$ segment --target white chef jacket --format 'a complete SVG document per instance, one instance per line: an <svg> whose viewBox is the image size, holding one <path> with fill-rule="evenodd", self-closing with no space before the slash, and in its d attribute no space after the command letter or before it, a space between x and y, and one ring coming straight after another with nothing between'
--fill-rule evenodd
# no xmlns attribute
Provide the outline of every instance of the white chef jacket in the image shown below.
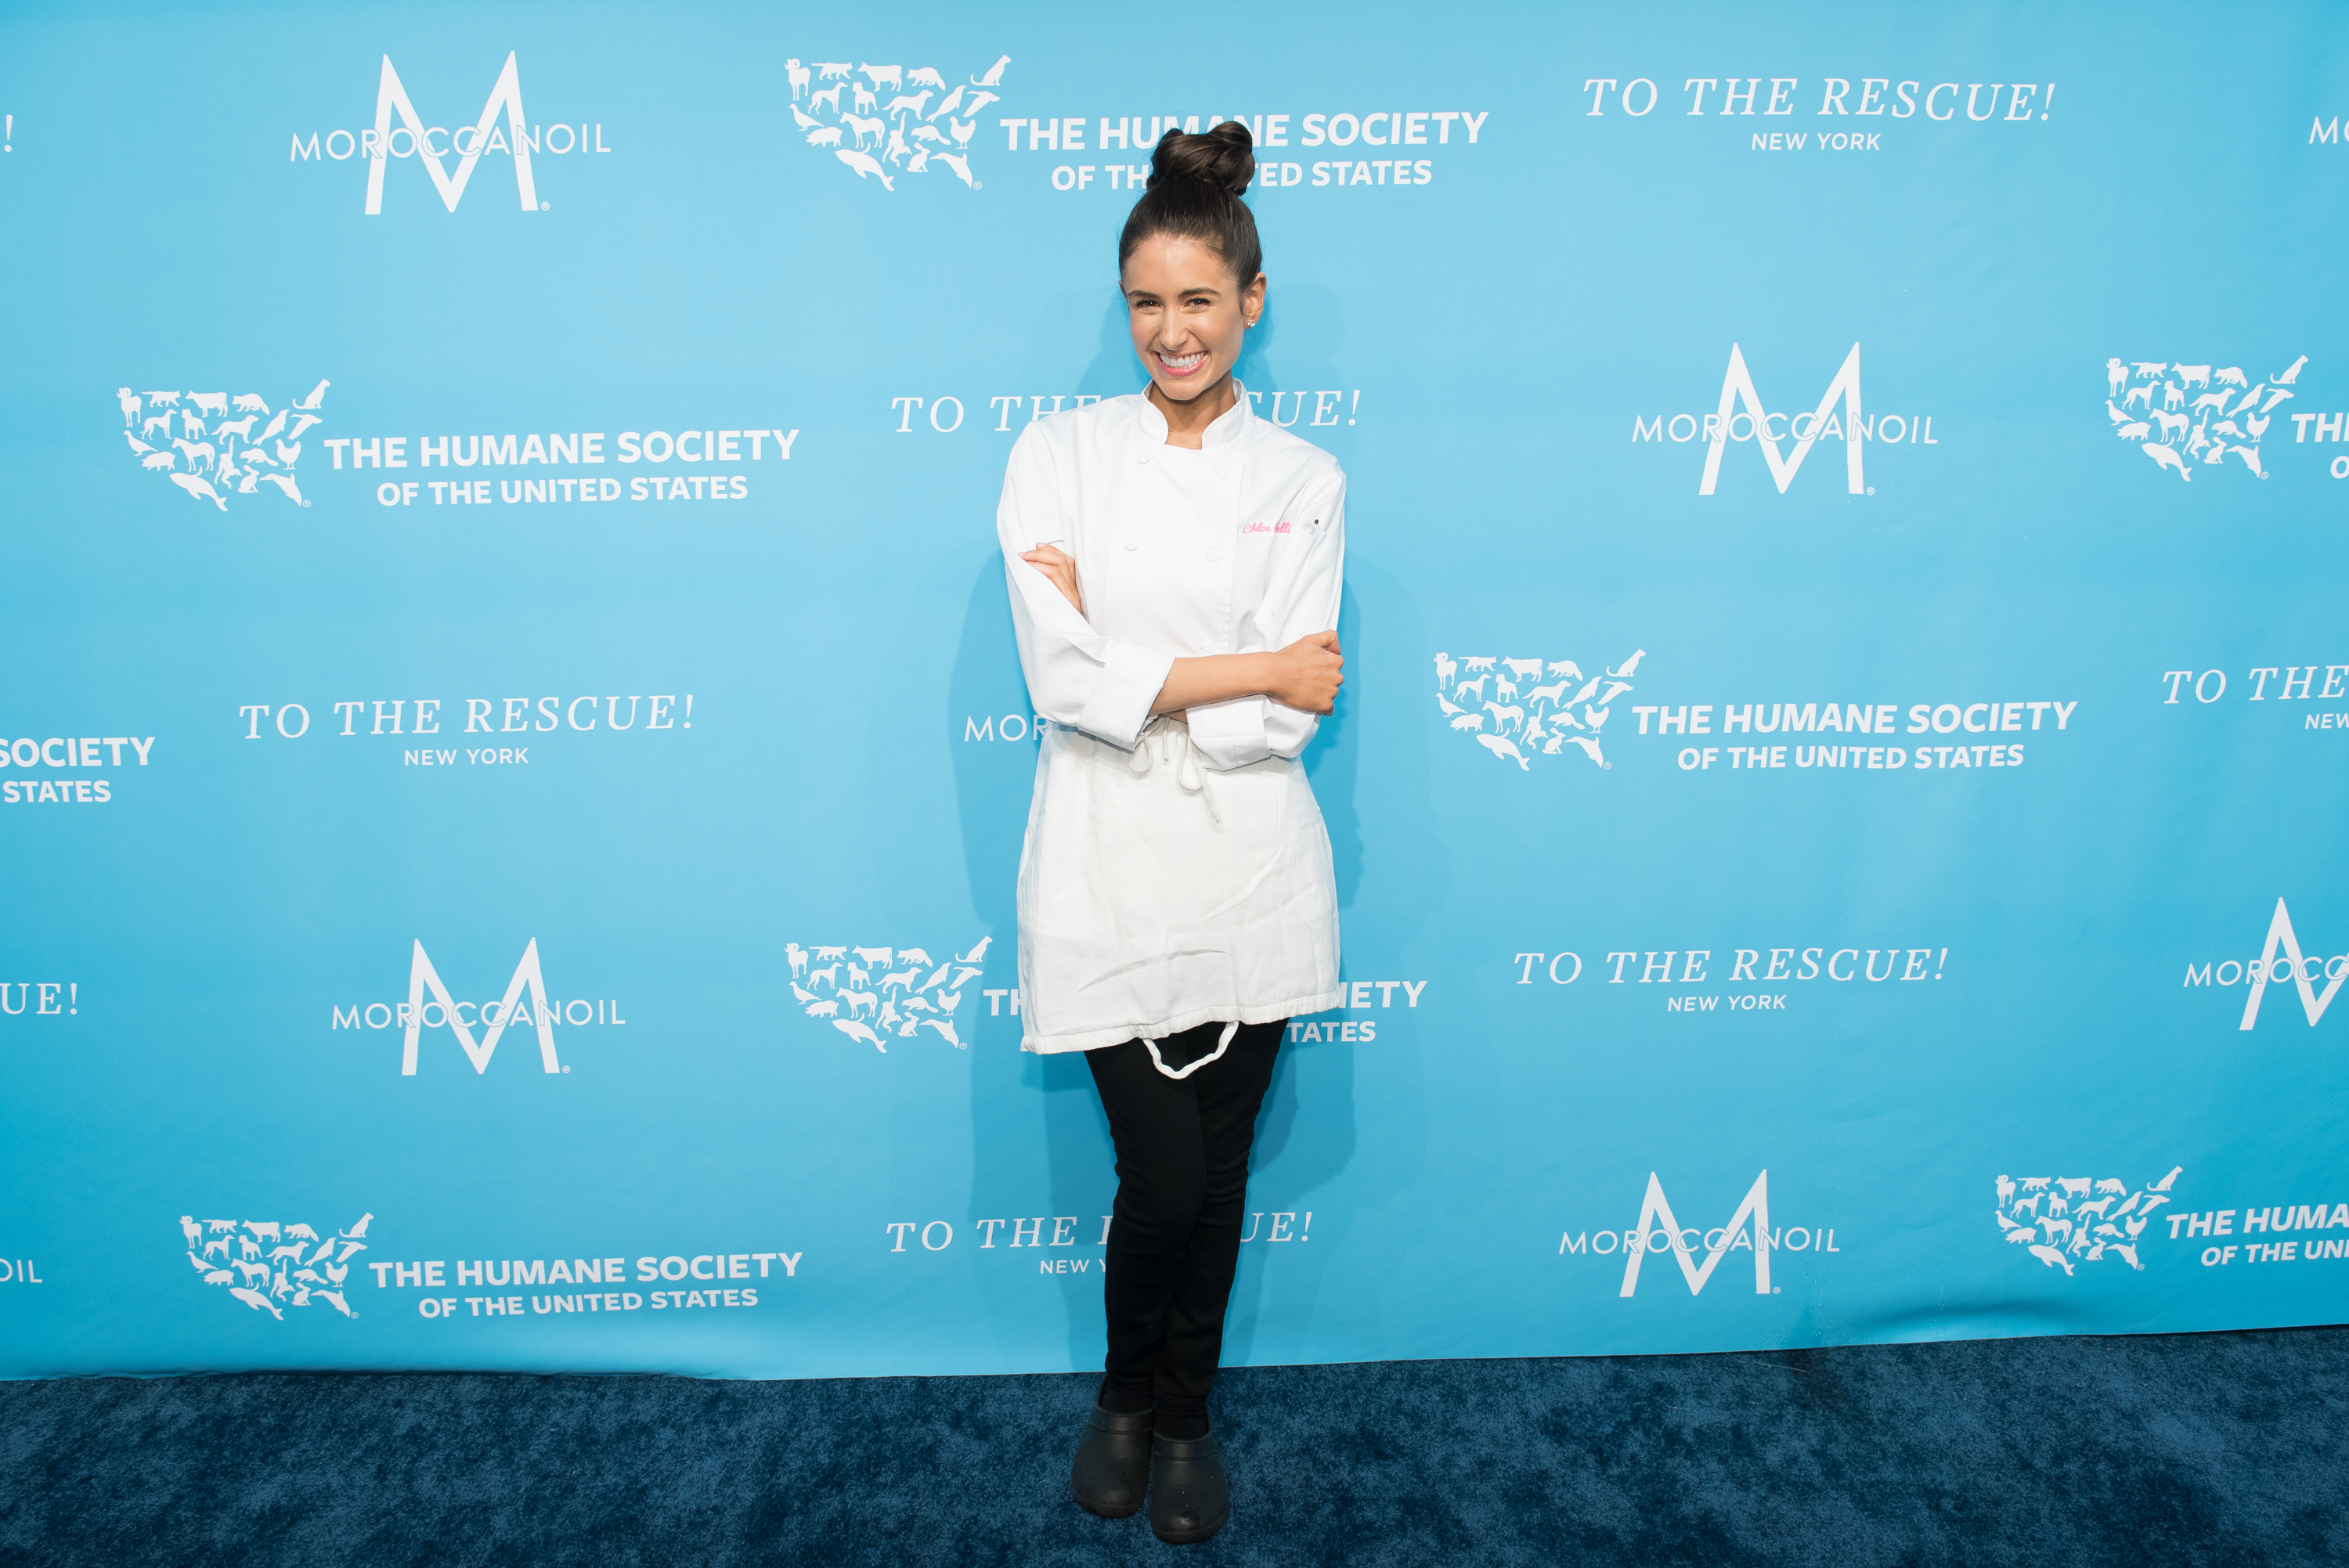
<svg viewBox="0 0 2349 1568"><path fill-rule="evenodd" d="M1236 406L1205 430L1201 450L1167 446L1165 419L1144 395L1122 396L1030 423L1010 456L998 521L1017 640L1042 740L1019 880L1019 959L1024 1049L1048 1054L1157 1038L1211 1021L1266 1023L1339 1006L1337 906L1329 838L1299 758L1319 719L1261 695L1192 707L1188 722L1149 715L1175 657L1272 651L1338 623L1342 568L1344 474L1330 455L1255 416L1244 388ZM1021 552L1050 542L1076 560L1082 614Z"/></svg>

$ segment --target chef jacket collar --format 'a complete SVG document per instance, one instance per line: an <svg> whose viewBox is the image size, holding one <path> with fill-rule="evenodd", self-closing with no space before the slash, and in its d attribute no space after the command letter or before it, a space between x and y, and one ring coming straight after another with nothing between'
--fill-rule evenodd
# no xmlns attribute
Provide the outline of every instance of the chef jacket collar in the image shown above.
<svg viewBox="0 0 2349 1568"><path fill-rule="evenodd" d="M1202 434L1202 450L1208 451L1238 447L1251 432L1255 422L1248 395L1243 384L1235 379L1233 385L1237 397L1233 407L1212 422ZM1144 438L1154 447L1167 444L1168 426L1164 415L1145 391L1138 398L1138 422Z"/></svg>

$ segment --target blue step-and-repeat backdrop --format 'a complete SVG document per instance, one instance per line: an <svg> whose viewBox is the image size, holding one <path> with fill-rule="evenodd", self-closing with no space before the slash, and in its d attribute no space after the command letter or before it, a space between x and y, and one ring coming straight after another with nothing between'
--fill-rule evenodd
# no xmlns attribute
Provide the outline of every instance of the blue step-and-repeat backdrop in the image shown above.
<svg viewBox="0 0 2349 1568"><path fill-rule="evenodd" d="M1334 452L1351 475L1346 691L1307 759L1336 848L1348 1006L1291 1025L1258 1141L1226 1357L1235 1363L1640 1352L2333 1322L2349 1307L2349 892L2342 876L2349 735L2349 336L2340 302L2349 46L2338 7L1959 4L1933 7L1343 5L1189 18L1070 5L15 6L0 23L0 475L6 477L0 802L9 888L0 981L0 1375L282 1367L628 1368L750 1377L1053 1370L1097 1366L1111 1148L1083 1062L1022 1055L1012 893L1037 737L1013 645L992 514L1012 439L1034 419L1140 387L1115 290L1114 238L1158 133L1241 118L1257 135L1271 304L1240 371L1257 413Z"/></svg>

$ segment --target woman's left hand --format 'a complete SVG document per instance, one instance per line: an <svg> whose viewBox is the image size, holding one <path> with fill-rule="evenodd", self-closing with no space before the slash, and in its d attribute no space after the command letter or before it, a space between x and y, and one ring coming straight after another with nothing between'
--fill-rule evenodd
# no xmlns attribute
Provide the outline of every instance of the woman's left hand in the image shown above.
<svg viewBox="0 0 2349 1568"><path fill-rule="evenodd" d="M1072 558L1054 545L1045 544L1023 552L1021 558L1047 576L1081 615L1083 610L1076 564Z"/></svg>

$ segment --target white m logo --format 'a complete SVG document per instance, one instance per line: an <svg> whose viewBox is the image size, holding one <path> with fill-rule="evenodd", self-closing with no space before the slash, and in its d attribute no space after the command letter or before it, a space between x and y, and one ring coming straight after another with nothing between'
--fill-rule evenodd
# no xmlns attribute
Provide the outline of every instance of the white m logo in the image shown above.
<svg viewBox="0 0 2349 1568"><path fill-rule="evenodd" d="M535 939L530 941L492 1019L490 1008L481 1009L478 1021L483 1027L482 1038L477 1047L469 1023L459 1009L473 1005L455 1003L430 962L419 940L415 944L405 1022L402 1075L412 1076L417 1073L419 1033L423 1026L427 987L479 1075L484 1073L505 1026L515 1019L517 1006L526 986L530 995L523 1021L534 1021L544 1071L552 1075L562 1071L552 1032L553 1015L547 1006Z"/></svg>
<svg viewBox="0 0 2349 1568"><path fill-rule="evenodd" d="M1785 494L1822 428L1834 421L1834 407L1839 396L1845 403L1840 432L1847 443L1848 491L1856 495L1865 493L1861 445L1863 434L1859 344L1855 344L1812 414L1795 414L1785 435L1795 441L1791 458L1782 459L1779 449L1781 435L1769 429L1771 420L1787 417L1765 411L1738 346L1733 343L1716 415L1708 420L1710 445L1699 494L1713 496L1733 418L1749 418L1754 438L1764 456L1779 493ZM1813 421L1807 431L1795 428L1806 416Z"/></svg>
<svg viewBox="0 0 2349 1568"><path fill-rule="evenodd" d="M449 211L454 213L481 152L493 148L507 150L505 138L495 125L501 107L505 110L521 207L525 212L537 211L515 55L511 51L476 126L458 128L447 149L433 148L432 136L448 134L441 127L426 127L414 108L388 55L383 58L370 160L365 213L380 214L383 180L393 130L391 118L395 108L414 145L412 150L425 167ZM454 178L446 171L441 160L446 151L454 151L460 160ZM469 131L474 138L469 148L463 141Z"/></svg>
<svg viewBox="0 0 2349 1568"><path fill-rule="evenodd" d="M1670 1247L1693 1296L1700 1294L1723 1254L1736 1243L1751 1246L1754 1253L1756 1295L1771 1295L1769 1269L1770 1231L1765 1170L1761 1172L1725 1226L1717 1232L1718 1243L1708 1243L1706 1258L1700 1268L1693 1260L1694 1246L1685 1238L1702 1232L1680 1227L1667 1201L1658 1175L1651 1171L1633 1243L1626 1247L1626 1269L1619 1295L1628 1298L1634 1295L1642 1261L1658 1222L1662 1238L1657 1244ZM1750 1239L1744 1230L1751 1219Z"/></svg>
<svg viewBox="0 0 2349 1568"><path fill-rule="evenodd" d="M2315 1026L2349 975L2349 960L2303 957L2282 899L2279 898L2259 965L2250 988L2240 1028L2247 1032L2254 1027L2268 979L2290 977L2296 985L2310 1026ZM2315 992L2308 967L2313 965L2330 980L2321 996ZM2283 950L2282 975L2277 974L2279 946Z"/></svg>

